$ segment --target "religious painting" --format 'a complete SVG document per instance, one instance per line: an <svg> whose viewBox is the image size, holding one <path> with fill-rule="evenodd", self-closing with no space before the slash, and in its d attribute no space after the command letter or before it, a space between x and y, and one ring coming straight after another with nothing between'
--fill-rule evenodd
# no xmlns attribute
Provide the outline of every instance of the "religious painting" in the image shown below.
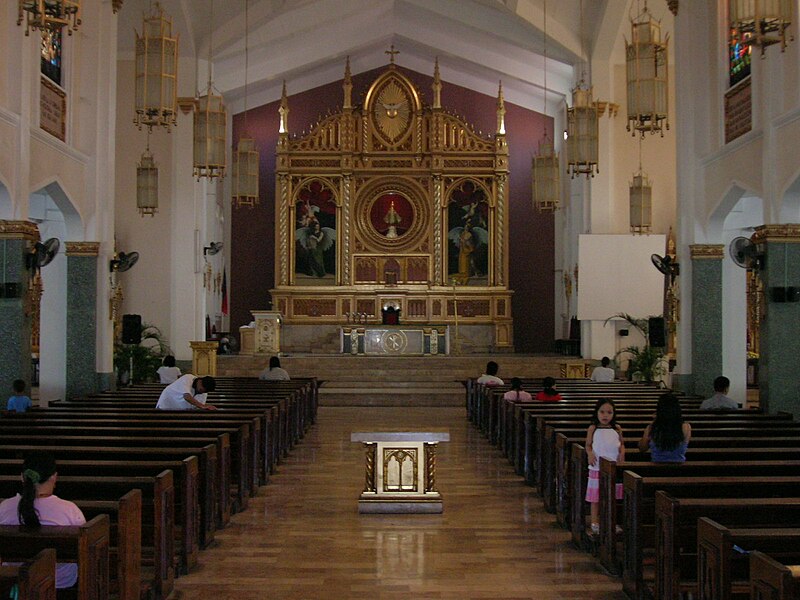
<svg viewBox="0 0 800 600"><path fill-rule="evenodd" d="M448 282L454 285L466 285L481 286L488 285L489 253L489 231L488 226L489 212L486 191L474 182L467 180L462 183L451 193L448 205Z"/></svg>
<svg viewBox="0 0 800 600"><path fill-rule="evenodd" d="M397 192L388 192L380 195L374 200L369 212L369 218L373 229L386 239L394 239L401 238L411 227L414 221L414 210L409 200L403 195Z"/></svg>
<svg viewBox="0 0 800 600"><path fill-rule="evenodd" d="M300 189L295 206L296 225L295 234L295 284L300 285L336 285L336 204L333 190L324 183L315 179Z"/></svg>

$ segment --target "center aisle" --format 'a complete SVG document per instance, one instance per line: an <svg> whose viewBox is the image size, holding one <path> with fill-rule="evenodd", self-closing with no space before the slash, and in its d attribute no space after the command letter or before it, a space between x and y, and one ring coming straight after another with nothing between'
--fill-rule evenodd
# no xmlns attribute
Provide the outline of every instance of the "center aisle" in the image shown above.
<svg viewBox="0 0 800 600"><path fill-rule="evenodd" d="M206 598L298 600L403 599L610 599L625 598L619 581L600 573L592 556L578 551L568 544L569 534L556 526L554 516L543 511L541 499L514 474L511 466L466 420L463 408L355 408L321 407L316 424L243 513L234 516L230 525L217 533L215 546L200 553L199 569L175 581L180 598L191 600ZM452 442L440 444L437 451L437 487L444 499L443 515L358 515L357 500L364 482L364 452L361 444L350 443L350 431L399 427L419 430L426 427L449 428Z"/></svg>

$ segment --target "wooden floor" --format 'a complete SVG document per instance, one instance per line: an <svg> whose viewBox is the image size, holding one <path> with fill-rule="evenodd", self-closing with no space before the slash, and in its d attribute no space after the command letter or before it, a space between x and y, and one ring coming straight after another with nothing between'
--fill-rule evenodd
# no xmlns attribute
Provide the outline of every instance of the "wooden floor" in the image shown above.
<svg viewBox="0 0 800 600"><path fill-rule="evenodd" d="M600 573L593 558L571 547L567 532L557 527L533 489L526 487L508 464L467 422L463 408L354 408L322 407L316 424L246 511L233 517L231 525L217 534L216 546L200 553L200 568L176 581L179 599L210 598L240 600L263 599L387 600L448 599L624 599L619 581ZM444 515L358 515L357 498L363 488L363 449L349 440L351 431L398 427L420 428L449 427L452 442L439 445L436 484L444 499Z"/></svg>

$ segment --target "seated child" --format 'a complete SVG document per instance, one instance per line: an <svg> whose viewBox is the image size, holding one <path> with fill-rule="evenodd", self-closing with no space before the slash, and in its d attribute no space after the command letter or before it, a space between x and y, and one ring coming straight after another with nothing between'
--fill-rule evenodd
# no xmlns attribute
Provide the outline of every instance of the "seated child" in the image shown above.
<svg viewBox="0 0 800 600"><path fill-rule="evenodd" d="M26 395L24 395L26 385L24 381L19 378L12 383L13 395L9 397L7 405L7 411L12 412L23 413L27 411L32 405L31 399Z"/></svg>

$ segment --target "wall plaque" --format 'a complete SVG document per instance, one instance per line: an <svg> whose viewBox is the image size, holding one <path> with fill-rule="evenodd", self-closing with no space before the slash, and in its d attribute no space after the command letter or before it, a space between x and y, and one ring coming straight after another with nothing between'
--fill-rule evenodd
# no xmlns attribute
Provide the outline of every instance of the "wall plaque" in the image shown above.
<svg viewBox="0 0 800 600"><path fill-rule="evenodd" d="M45 131L63 141L66 141L66 93L59 87L46 78L41 76L40 103L40 127Z"/></svg>

